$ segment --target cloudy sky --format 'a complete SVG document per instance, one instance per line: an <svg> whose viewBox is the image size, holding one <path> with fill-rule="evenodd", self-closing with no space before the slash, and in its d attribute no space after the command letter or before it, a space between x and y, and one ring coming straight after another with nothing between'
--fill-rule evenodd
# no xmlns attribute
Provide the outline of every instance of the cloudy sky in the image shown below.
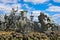
<svg viewBox="0 0 60 40"><path fill-rule="evenodd" d="M28 10L28 14L26 15L30 16L32 11L33 13L35 22L37 19L38 14L39 16L39 12L41 12L41 11L53 18L54 21L58 24L60 24L60 0L0 0L0 15L4 14L2 15L6 14L4 13L9 14L10 11L12 7L15 8L18 6L19 11L22 10ZM29 17L28 16L28 18L29 18Z"/></svg>

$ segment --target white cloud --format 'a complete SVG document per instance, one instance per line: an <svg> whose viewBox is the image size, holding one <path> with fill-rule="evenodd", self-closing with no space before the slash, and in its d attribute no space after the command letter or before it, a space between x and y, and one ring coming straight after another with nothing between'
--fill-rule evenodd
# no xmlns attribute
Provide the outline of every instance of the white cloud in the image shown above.
<svg viewBox="0 0 60 40"><path fill-rule="evenodd" d="M17 3L19 1L17 0L0 0L0 2L5 3Z"/></svg>
<svg viewBox="0 0 60 40"><path fill-rule="evenodd" d="M0 4L0 11L4 12L5 13L10 13L12 8L15 8L15 10L18 5L18 10L20 10L21 6L20 4L14 4L12 5Z"/></svg>
<svg viewBox="0 0 60 40"><path fill-rule="evenodd" d="M24 2L31 2L35 4L43 3L48 1L50 0L24 0Z"/></svg>
<svg viewBox="0 0 60 40"><path fill-rule="evenodd" d="M39 16L41 11L40 10L36 10L32 12L34 16L37 16L35 17Z"/></svg>
<svg viewBox="0 0 60 40"><path fill-rule="evenodd" d="M54 19L55 23L60 24L60 14L55 14L51 17Z"/></svg>
<svg viewBox="0 0 60 40"><path fill-rule="evenodd" d="M33 10L36 10L32 7L28 7L30 6L27 4L23 4L22 7L23 5L26 9L27 10L30 12Z"/></svg>
<svg viewBox="0 0 60 40"><path fill-rule="evenodd" d="M60 14L57 14L60 13L60 7L59 6L55 6L51 5L48 9L45 10L48 11L49 11L53 13L54 12L56 12L56 14L55 14L51 16L52 18L55 22L55 23L60 24Z"/></svg>
<svg viewBox="0 0 60 40"><path fill-rule="evenodd" d="M0 4L0 9L3 10L7 10L7 11L12 9L10 8L16 8L18 6L19 9L21 6L20 4L16 4L10 5Z"/></svg>
<svg viewBox="0 0 60 40"><path fill-rule="evenodd" d="M60 3L60 0L54 0L52 1Z"/></svg>
<svg viewBox="0 0 60 40"><path fill-rule="evenodd" d="M0 11L4 12L5 13L9 13L10 12L12 8L16 8L18 6L19 11L21 7L21 6L22 5L17 2L21 0L0 0ZM12 5L8 4L11 3L12 3Z"/></svg>
<svg viewBox="0 0 60 40"><path fill-rule="evenodd" d="M5 14L5 12L9 12L11 9L11 7L7 5L1 4L0 5L0 11L3 11Z"/></svg>
<svg viewBox="0 0 60 40"><path fill-rule="evenodd" d="M58 6L51 6L47 9L45 10L47 11L56 12L60 12L60 7Z"/></svg>
<svg viewBox="0 0 60 40"><path fill-rule="evenodd" d="M33 10L33 15L37 17L38 16L40 15L40 12L42 12L46 15L50 17L51 16L47 13L43 11L39 10L35 10L34 12Z"/></svg>
<svg viewBox="0 0 60 40"><path fill-rule="evenodd" d="M53 4L51 3L49 3L48 6L53 6Z"/></svg>
<svg viewBox="0 0 60 40"><path fill-rule="evenodd" d="M30 8L27 4L23 4L23 5L27 10L31 10L31 6Z"/></svg>
<svg viewBox="0 0 60 40"><path fill-rule="evenodd" d="M51 17L53 17L53 19L59 19L60 18L60 14L55 14Z"/></svg>

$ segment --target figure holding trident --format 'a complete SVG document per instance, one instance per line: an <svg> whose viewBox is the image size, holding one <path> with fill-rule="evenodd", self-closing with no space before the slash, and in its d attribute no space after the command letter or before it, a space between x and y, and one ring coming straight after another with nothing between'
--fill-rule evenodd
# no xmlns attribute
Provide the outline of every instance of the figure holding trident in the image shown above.
<svg viewBox="0 0 60 40"><path fill-rule="evenodd" d="M13 8L12 7L11 14L11 15L15 15L15 14L18 10L18 5L16 10Z"/></svg>

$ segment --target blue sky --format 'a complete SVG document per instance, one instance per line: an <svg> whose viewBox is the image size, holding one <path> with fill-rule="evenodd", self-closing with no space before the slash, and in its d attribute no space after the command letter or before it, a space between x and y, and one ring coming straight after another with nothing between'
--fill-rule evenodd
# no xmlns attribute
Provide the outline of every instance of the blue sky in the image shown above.
<svg viewBox="0 0 60 40"><path fill-rule="evenodd" d="M28 14L26 15L30 16L31 12L33 12L35 22L37 19L37 17L41 11L53 18L54 21L58 24L60 24L60 0L0 0L0 15L4 15L5 13L8 14L10 13L12 7L16 9L17 5L20 12L20 10L28 10ZM29 18L29 17L28 16L28 18Z"/></svg>

